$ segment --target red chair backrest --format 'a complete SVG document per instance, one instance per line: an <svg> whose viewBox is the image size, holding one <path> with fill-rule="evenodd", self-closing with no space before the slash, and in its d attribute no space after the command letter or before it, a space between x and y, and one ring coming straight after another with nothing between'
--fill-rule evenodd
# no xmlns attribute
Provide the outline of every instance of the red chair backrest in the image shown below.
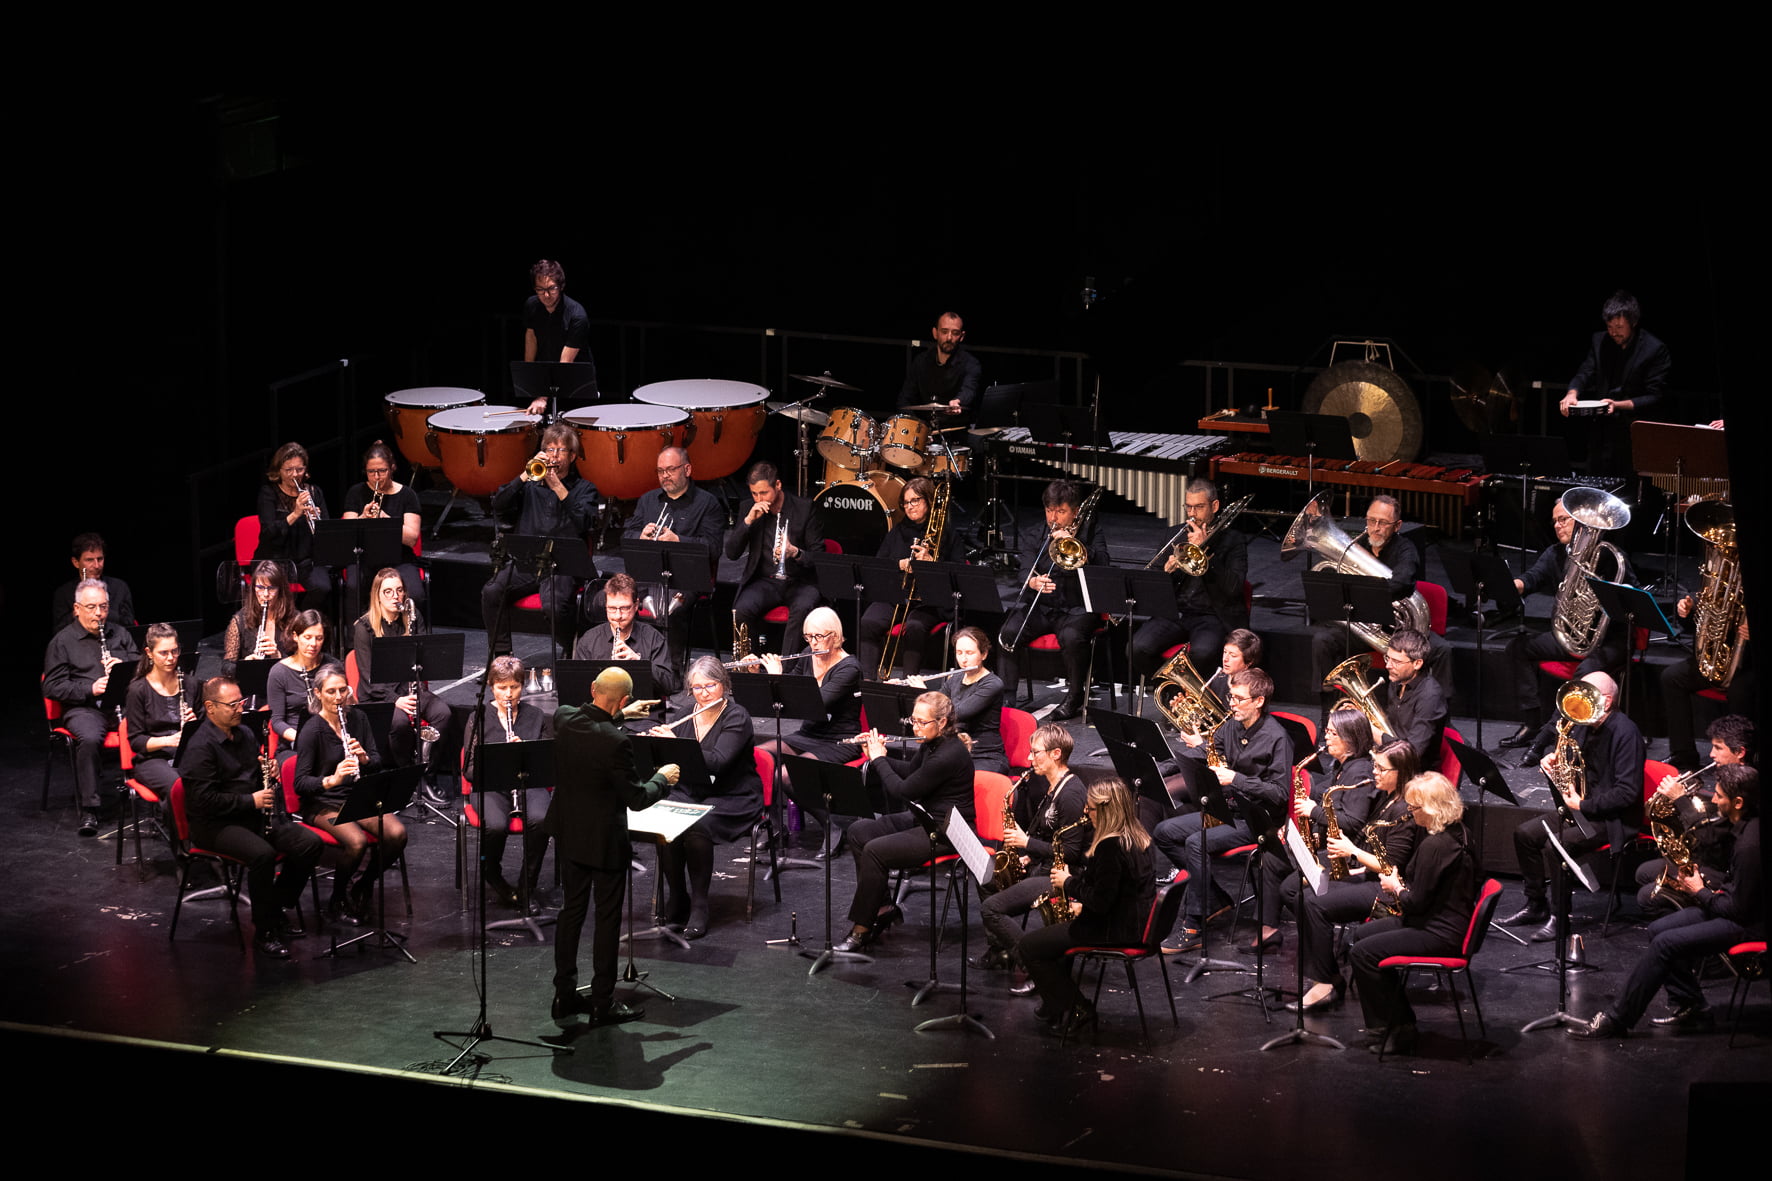
<svg viewBox="0 0 1772 1181"><path fill-rule="evenodd" d="M1655 793L1663 779L1670 776L1677 777L1680 773L1676 767L1671 764L1656 760L1645 760L1644 767L1643 798L1646 803Z"/></svg>
<svg viewBox="0 0 1772 1181"><path fill-rule="evenodd" d="M126 719L119 718L118 733L120 767L126 778L133 769L135 758L132 748L129 743Z"/></svg>
<svg viewBox="0 0 1772 1181"><path fill-rule="evenodd" d="M1439 772L1445 776L1455 787L1459 784L1462 773L1462 767L1455 750L1449 743L1453 741L1464 742L1462 735L1453 727L1447 726L1442 729L1442 740Z"/></svg>
<svg viewBox="0 0 1772 1181"><path fill-rule="evenodd" d="M1302 725L1308 734L1312 747L1316 745L1318 737L1317 725L1314 721L1301 715L1286 711L1277 711L1272 711L1274 716L1289 719ZM1296 757L1302 757L1301 753Z"/></svg>
<svg viewBox="0 0 1772 1181"><path fill-rule="evenodd" d="M182 842L189 841L190 832L185 800L185 790L181 776L174 781L169 794L170 804L178 839Z"/></svg>
<svg viewBox="0 0 1772 1181"><path fill-rule="evenodd" d="M1415 584L1417 590L1423 597L1428 607L1430 628L1434 633L1443 637L1446 632L1448 609L1448 593L1445 587L1436 583L1419 581Z"/></svg>
<svg viewBox="0 0 1772 1181"><path fill-rule="evenodd" d="M770 751L758 747L753 750L755 766L762 783L764 807L771 807L775 780L775 765L773 755Z"/></svg>
<svg viewBox="0 0 1772 1181"><path fill-rule="evenodd" d="M260 538L260 520L255 514L238 518L234 528L234 540L235 560L244 567L252 561L257 550Z"/></svg>
<svg viewBox="0 0 1772 1181"><path fill-rule="evenodd" d="M1462 947L1462 954L1467 960L1475 955L1482 945L1502 891L1501 882L1491 878L1482 883Z"/></svg>
<svg viewBox="0 0 1772 1181"><path fill-rule="evenodd" d="M1023 769L1031 766L1030 748L1032 736L1038 725L1032 714L1027 711L1012 707L1004 707L1001 712L1000 728L1010 766Z"/></svg>
<svg viewBox="0 0 1772 1181"><path fill-rule="evenodd" d="M831 554L840 555L844 552L841 545L837 540L828 537L823 540L824 549L827 554Z"/></svg>
<svg viewBox="0 0 1772 1181"><path fill-rule="evenodd" d="M1006 796L1014 781L1008 776L984 770L975 770L974 779L975 807L977 835L981 840L989 842L1001 842L1004 831L1004 804Z"/></svg>
<svg viewBox="0 0 1772 1181"><path fill-rule="evenodd" d="M280 782L284 803L284 809L292 816L299 816L301 812L299 797L295 787L295 775L298 758L293 757L280 761Z"/></svg>
<svg viewBox="0 0 1772 1181"><path fill-rule="evenodd" d="M345 671L348 682L354 697L358 688L360 676L355 649L346 653L345 664Z"/></svg>

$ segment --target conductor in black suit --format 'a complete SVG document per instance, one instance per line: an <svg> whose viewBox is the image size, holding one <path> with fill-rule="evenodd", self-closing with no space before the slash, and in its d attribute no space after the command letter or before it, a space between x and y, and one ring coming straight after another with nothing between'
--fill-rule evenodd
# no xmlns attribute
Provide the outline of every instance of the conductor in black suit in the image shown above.
<svg viewBox="0 0 1772 1181"><path fill-rule="evenodd" d="M638 780L630 740L619 724L632 693L632 678L618 667L603 670L593 683L590 703L583 707L562 705L555 714L557 788L541 830L555 839L563 880L564 904L558 920L552 1016L563 1029L587 1008L577 993L578 946L593 890L596 898L592 985L588 1011L595 1022L629 1021L644 1015L642 1010L613 999L626 871L632 857L625 811L645 808L663 797L680 776L677 764L664 765L646 782Z"/></svg>

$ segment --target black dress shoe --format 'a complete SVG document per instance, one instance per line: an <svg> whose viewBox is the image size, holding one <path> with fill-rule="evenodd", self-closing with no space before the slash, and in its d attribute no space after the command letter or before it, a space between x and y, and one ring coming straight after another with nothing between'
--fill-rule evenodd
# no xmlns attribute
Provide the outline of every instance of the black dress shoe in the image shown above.
<svg viewBox="0 0 1772 1181"><path fill-rule="evenodd" d="M1303 1003L1301 998L1286 1002L1285 1010L1289 1012L1299 1012L1302 1004L1302 1011L1306 1013L1322 1011L1337 1007L1343 1003L1345 994L1341 988L1335 988L1329 995L1315 1002Z"/></svg>
<svg viewBox="0 0 1772 1181"><path fill-rule="evenodd" d="M1372 1042L1368 1047L1369 1051L1375 1054L1409 1054L1413 1052L1417 1041L1417 1028L1413 1025L1398 1025L1386 1035Z"/></svg>
<svg viewBox="0 0 1772 1181"><path fill-rule="evenodd" d="M1708 1004L1693 1005L1676 1007L1669 1014L1652 1018L1651 1023L1658 1027L1697 1028L1708 1027L1714 1024L1714 1017Z"/></svg>
<svg viewBox="0 0 1772 1181"><path fill-rule="evenodd" d="M1585 1040L1594 1040L1626 1037L1628 1032L1612 1015L1604 1010L1600 1010L1589 1023L1568 1028L1566 1031L1569 1036Z"/></svg>
<svg viewBox="0 0 1772 1181"><path fill-rule="evenodd" d="M1283 935L1277 931L1275 933L1264 938L1259 936L1253 938L1243 945L1241 950L1253 954L1259 952L1275 951L1281 948L1283 944Z"/></svg>
<svg viewBox="0 0 1772 1181"><path fill-rule="evenodd" d="M1011 966L1011 958L1007 950L995 947L991 947L981 954L969 960L970 966L975 969L989 971L1007 971Z"/></svg>
<svg viewBox="0 0 1772 1181"><path fill-rule="evenodd" d="M876 936L882 934L893 925L904 921L904 914L901 908L896 904L889 904L877 913L871 932Z"/></svg>
<svg viewBox="0 0 1772 1181"><path fill-rule="evenodd" d="M486 877L486 888L490 896L500 905L511 908L517 908L519 901L517 890L500 874L494 873Z"/></svg>
<svg viewBox="0 0 1772 1181"><path fill-rule="evenodd" d="M876 933L869 929L856 930L852 928L851 933L833 946L833 950L839 952L859 952L873 942Z"/></svg>
<svg viewBox="0 0 1772 1181"><path fill-rule="evenodd" d="M254 946L262 954L269 958L280 959L288 959L290 954L288 950L275 934L267 932L257 935L254 940Z"/></svg>
<svg viewBox="0 0 1772 1181"><path fill-rule="evenodd" d="M1550 919L1529 933L1527 940L1531 943L1553 942L1557 936L1557 924L1555 919Z"/></svg>
<svg viewBox="0 0 1772 1181"><path fill-rule="evenodd" d="M1547 905L1529 903L1521 909L1500 920L1501 926L1512 927L1540 925L1550 918Z"/></svg>
<svg viewBox="0 0 1772 1181"><path fill-rule="evenodd" d="M1081 698L1074 700L1068 699L1057 708L1051 716L1053 720L1061 722L1073 720L1082 716L1085 708L1085 701Z"/></svg>
<svg viewBox="0 0 1772 1181"><path fill-rule="evenodd" d="M1527 746L1532 740L1538 728L1523 723L1516 732L1502 739L1498 745L1503 749L1514 749Z"/></svg>
<svg viewBox="0 0 1772 1181"><path fill-rule="evenodd" d="M1544 756L1544 752L1532 747L1523 753L1517 765L1520 769L1530 769L1538 766Z"/></svg>
<svg viewBox="0 0 1772 1181"><path fill-rule="evenodd" d="M343 898L335 897L328 902L326 909L327 918L331 921L349 926L362 926L362 920L357 914L352 911L347 901Z"/></svg>
<svg viewBox="0 0 1772 1181"><path fill-rule="evenodd" d="M1086 1001L1079 1000L1071 1009L1062 1022L1061 1028L1064 1035L1068 1036L1080 1033L1084 1029L1096 1025L1097 1012L1093 1005Z"/></svg>
<svg viewBox="0 0 1772 1181"><path fill-rule="evenodd" d="M291 939L305 937L307 933L299 918L290 916L286 911L279 931L279 937L286 941Z"/></svg>
<svg viewBox="0 0 1772 1181"><path fill-rule="evenodd" d="M644 1009L618 1000L604 1007L594 1007L591 1011L592 1023L600 1025L624 1023L644 1018Z"/></svg>
<svg viewBox="0 0 1772 1181"><path fill-rule="evenodd" d="M583 998L574 991L564 994L556 993L552 1001L551 1010L551 1018L557 1027L563 1029L570 1028L577 1024L580 1017L587 1012L589 1007Z"/></svg>
<svg viewBox="0 0 1772 1181"><path fill-rule="evenodd" d="M100 826L100 819L96 810L88 809L82 811L78 831L79 836L88 838L96 837Z"/></svg>

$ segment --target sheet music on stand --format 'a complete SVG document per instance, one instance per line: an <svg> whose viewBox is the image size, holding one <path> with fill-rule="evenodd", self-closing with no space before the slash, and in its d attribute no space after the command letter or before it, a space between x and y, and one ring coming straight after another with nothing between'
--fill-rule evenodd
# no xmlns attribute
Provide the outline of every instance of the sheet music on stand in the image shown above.
<svg viewBox="0 0 1772 1181"><path fill-rule="evenodd" d="M1319 896L1323 895L1330 879L1313 852L1306 843L1296 824L1288 822L1282 825L1286 847L1291 852L1294 865L1302 871L1315 894Z"/></svg>

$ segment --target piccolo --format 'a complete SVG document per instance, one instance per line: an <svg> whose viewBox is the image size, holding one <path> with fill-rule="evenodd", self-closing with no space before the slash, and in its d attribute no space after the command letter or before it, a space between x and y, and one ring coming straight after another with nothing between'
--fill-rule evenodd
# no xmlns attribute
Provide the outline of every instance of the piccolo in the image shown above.
<svg viewBox="0 0 1772 1181"><path fill-rule="evenodd" d="M731 669L751 667L763 663L765 657L760 655L751 655L735 661L722 663L722 668ZM826 655L830 654L829 650L816 650L787 656L782 656L774 658L783 664L800 659Z"/></svg>
<svg viewBox="0 0 1772 1181"><path fill-rule="evenodd" d="M940 680L958 673L967 673L981 670L974 668L961 668L957 667L934 673L919 673L915 679L926 682ZM912 678L895 678L885 683L907 685Z"/></svg>
<svg viewBox="0 0 1772 1181"><path fill-rule="evenodd" d="M674 731L679 727L692 720L701 714L718 707L724 704L724 699L703 706L675 722L663 724L661 728L668 729Z"/></svg>

